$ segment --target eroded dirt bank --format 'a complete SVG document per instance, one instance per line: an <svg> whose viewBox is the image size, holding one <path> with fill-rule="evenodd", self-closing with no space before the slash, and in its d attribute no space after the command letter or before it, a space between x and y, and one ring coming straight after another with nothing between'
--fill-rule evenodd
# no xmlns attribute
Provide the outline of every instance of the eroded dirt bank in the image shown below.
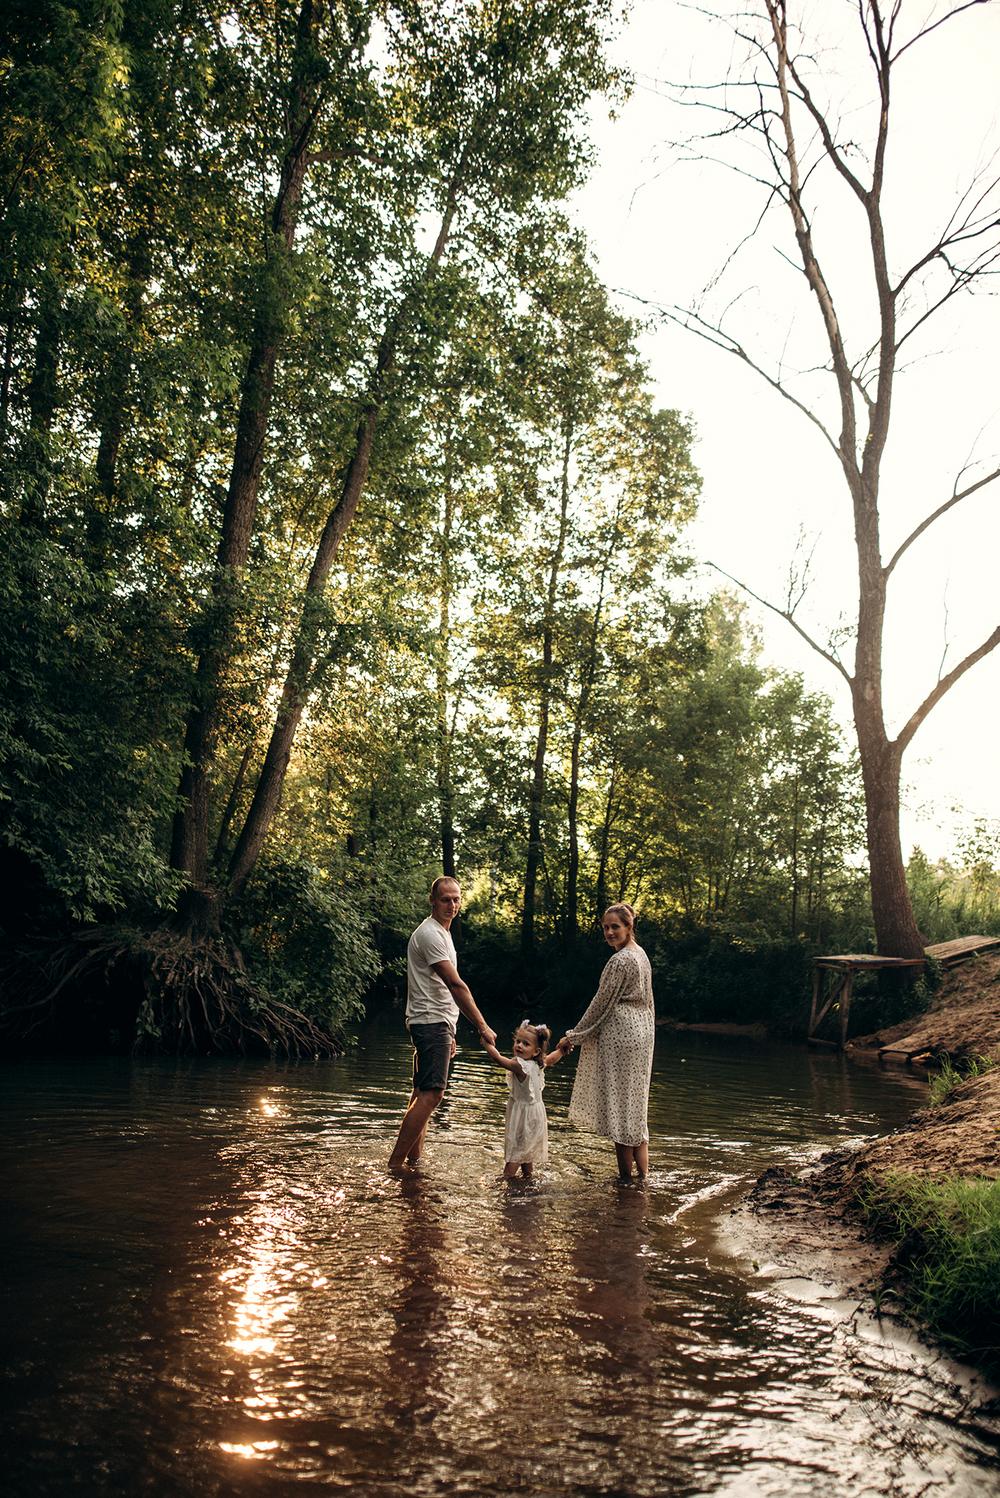
<svg viewBox="0 0 1000 1498"><path fill-rule="evenodd" d="M863 1182L895 1170L922 1176L1000 1176L1000 1066L960 1084L945 1103L919 1110L905 1126L855 1149L832 1152L794 1173L777 1166L765 1171L731 1219L731 1244L774 1276L802 1277L871 1303L894 1281L896 1244L872 1239L855 1202ZM946 974L932 1008L918 1019L855 1041L850 1048L858 1059L868 1056L874 1064L906 1064L907 1058L984 1056L1000 1061L1000 954L976 959Z"/></svg>

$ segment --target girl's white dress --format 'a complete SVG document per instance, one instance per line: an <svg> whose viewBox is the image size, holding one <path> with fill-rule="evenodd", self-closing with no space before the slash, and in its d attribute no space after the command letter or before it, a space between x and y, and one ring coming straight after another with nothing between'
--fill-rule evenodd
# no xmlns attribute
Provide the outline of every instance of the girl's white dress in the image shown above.
<svg viewBox="0 0 1000 1498"><path fill-rule="evenodd" d="M647 1115L655 1034L655 1019L650 964L644 951L633 942L611 955L603 971L597 994L576 1027L566 1034L581 1046L569 1110L569 1119L576 1127L605 1136L622 1145L635 1146L649 1139Z"/></svg>
<svg viewBox="0 0 1000 1498"><path fill-rule="evenodd" d="M524 1075L523 1081L513 1072L507 1071L509 1094L506 1106L505 1163L546 1165L548 1149L547 1121L543 1097L544 1069L534 1059L518 1061Z"/></svg>

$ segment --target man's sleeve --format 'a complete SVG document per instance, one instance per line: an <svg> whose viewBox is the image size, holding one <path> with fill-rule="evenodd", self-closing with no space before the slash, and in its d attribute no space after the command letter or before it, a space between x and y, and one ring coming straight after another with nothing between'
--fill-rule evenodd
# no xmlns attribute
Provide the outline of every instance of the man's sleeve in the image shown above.
<svg viewBox="0 0 1000 1498"><path fill-rule="evenodd" d="M435 927L425 926L418 937L417 942L422 958L430 966L437 962L444 960L453 961L453 949L449 941L447 933L435 923Z"/></svg>

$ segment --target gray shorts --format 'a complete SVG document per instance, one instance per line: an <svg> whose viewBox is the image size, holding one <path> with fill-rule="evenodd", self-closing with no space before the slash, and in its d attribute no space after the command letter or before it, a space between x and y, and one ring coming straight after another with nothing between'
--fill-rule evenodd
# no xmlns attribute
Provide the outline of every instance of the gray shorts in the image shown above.
<svg viewBox="0 0 1000 1498"><path fill-rule="evenodd" d="M446 1087L451 1063L453 1032L445 1021L429 1023L411 1023L409 1029L414 1048L413 1065L413 1087L416 1092L443 1091Z"/></svg>

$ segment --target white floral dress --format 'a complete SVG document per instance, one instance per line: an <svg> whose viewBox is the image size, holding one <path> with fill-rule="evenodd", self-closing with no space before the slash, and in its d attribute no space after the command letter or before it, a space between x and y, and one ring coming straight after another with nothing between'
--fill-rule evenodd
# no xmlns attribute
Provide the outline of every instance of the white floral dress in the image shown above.
<svg viewBox="0 0 1000 1498"><path fill-rule="evenodd" d="M569 1109L569 1120L579 1128L602 1135L621 1145L632 1146L648 1141L648 1102L654 1043L655 1023L650 964L644 951L632 942L611 955L603 971L597 993L576 1027L566 1033L581 1049Z"/></svg>
<svg viewBox="0 0 1000 1498"><path fill-rule="evenodd" d="M524 1074L523 1081L515 1072L507 1071L509 1092L505 1117L505 1163L522 1164L545 1165L548 1157L547 1119L543 1097L544 1079L544 1068L534 1060L520 1060L519 1064Z"/></svg>

